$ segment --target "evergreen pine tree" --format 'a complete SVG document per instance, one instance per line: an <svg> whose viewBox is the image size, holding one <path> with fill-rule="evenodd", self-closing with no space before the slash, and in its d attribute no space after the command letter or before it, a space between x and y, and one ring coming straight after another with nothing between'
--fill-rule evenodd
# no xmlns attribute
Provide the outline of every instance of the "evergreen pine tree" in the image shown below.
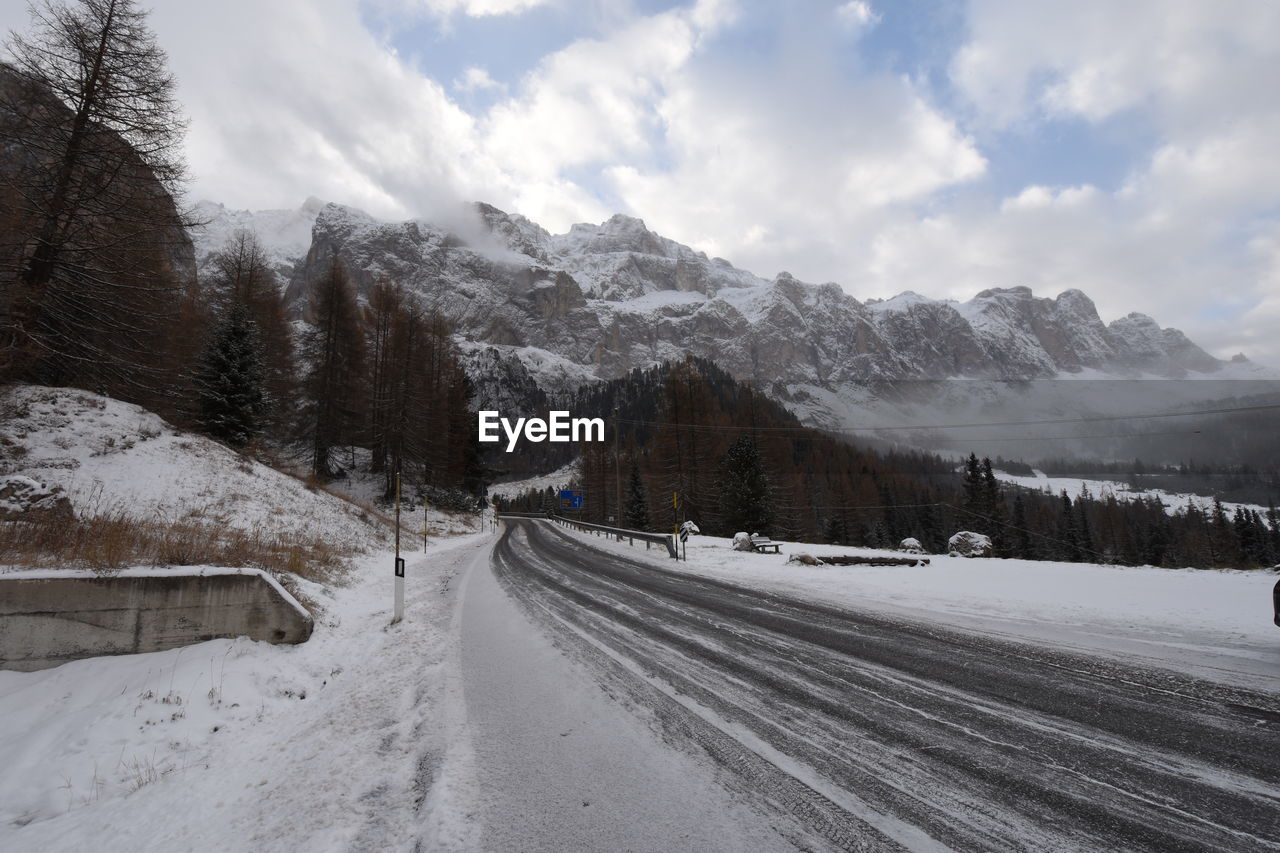
<svg viewBox="0 0 1280 853"><path fill-rule="evenodd" d="M625 512L626 523L631 529L644 531L650 527L650 520L646 493L637 463L633 460L631 468Z"/></svg>
<svg viewBox="0 0 1280 853"><path fill-rule="evenodd" d="M1210 535L1211 557L1214 566L1227 566L1233 562L1233 552L1235 548L1235 539L1234 532L1228 519L1220 498L1215 497L1211 517L1211 531Z"/></svg>
<svg viewBox="0 0 1280 853"><path fill-rule="evenodd" d="M1087 489L1082 489L1082 494L1077 499L1074 507L1077 517L1077 546L1080 552L1079 560L1091 560L1097 557L1096 549L1087 513L1087 508L1089 504L1089 494Z"/></svg>
<svg viewBox="0 0 1280 853"><path fill-rule="evenodd" d="M1059 525L1060 554L1063 559L1073 562L1081 561L1082 555L1079 545L1079 531L1073 505L1068 493L1063 489L1060 496L1061 505Z"/></svg>
<svg viewBox="0 0 1280 853"><path fill-rule="evenodd" d="M987 527L986 531L992 538L994 556L1007 558L1010 554L1005 519L1005 511L1004 498L994 474L990 458L983 458L981 465L982 480L980 489L982 510L986 518Z"/></svg>
<svg viewBox="0 0 1280 853"><path fill-rule="evenodd" d="M1272 561L1280 561L1280 514L1277 510L1274 500L1270 501L1266 517L1270 528L1269 532L1270 552L1269 559Z"/></svg>
<svg viewBox="0 0 1280 853"><path fill-rule="evenodd" d="M742 436L734 441L728 450L722 467L720 500L723 523L728 530L767 534L772 524L773 517L768 480L755 442L748 436Z"/></svg>
<svg viewBox="0 0 1280 853"><path fill-rule="evenodd" d="M880 548L888 548L894 545L893 539L883 519L876 521L872 527L870 538L870 543L873 547Z"/></svg>
<svg viewBox="0 0 1280 853"><path fill-rule="evenodd" d="M222 249L210 256L207 272L202 273L202 287L211 294L215 305L242 304L259 332L264 392L267 403L264 419L264 431L273 436L285 436L296 417L298 405L297 392L297 370L293 333L284 296L277 287L265 250L252 230L237 230Z"/></svg>
<svg viewBox="0 0 1280 853"><path fill-rule="evenodd" d="M1259 534L1259 526L1255 525L1253 513L1241 507L1237 507L1232 522L1236 539L1236 549L1246 564L1256 565L1262 562L1264 555L1260 547L1262 538Z"/></svg>
<svg viewBox="0 0 1280 853"><path fill-rule="evenodd" d="M1271 551L1268 536L1268 531L1262 516L1257 510L1251 510L1250 515L1253 543L1253 559L1260 565L1271 565Z"/></svg>
<svg viewBox="0 0 1280 853"><path fill-rule="evenodd" d="M962 484L963 492L963 509L973 514L966 523L978 532L987 532L985 521L980 517L986 517L986 509L984 501L985 494L982 469L976 454L971 453L966 462Z"/></svg>
<svg viewBox="0 0 1280 853"><path fill-rule="evenodd" d="M924 507L921 514L921 540L926 549L932 553L943 553L947 538L944 529L944 522L941 510L936 504ZM927 499L924 503L930 503Z"/></svg>
<svg viewBox="0 0 1280 853"><path fill-rule="evenodd" d="M267 403L264 391L264 371L261 356L261 344L257 328L242 304L234 303L227 310L204 353L195 378L198 390L201 426L211 436L234 446L243 446L260 432Z"/></svg>
<svg viewBox="0 0 1280 853"><path fill-rule="evenodd" d="M1025 506L1021 493L1015 496L1012 513L1011 548L1011 555L1016 558L1023 559L1035 559L1034 547L1029 529Z"/></svg>
<svg viewBox="0 0 1280 853"><path fill-rule="evenodd" d="M1145 531L1145 545L1143 557L1146 563L1153 566L1160 566L1164 564L1166 554L1169 549L1169 523L1163 503L1156 497L1151 503L1151 520Z"/></svg>

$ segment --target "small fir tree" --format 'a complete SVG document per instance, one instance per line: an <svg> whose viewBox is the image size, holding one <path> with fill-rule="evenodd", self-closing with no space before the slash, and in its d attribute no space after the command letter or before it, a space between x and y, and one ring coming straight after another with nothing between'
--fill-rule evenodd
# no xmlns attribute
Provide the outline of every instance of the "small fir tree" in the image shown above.
<svg viewBox="0 0 1280 853"><path fill-rule="evenodd" d="M963 509L977 516L985 516L985 500L986 493L984 487L982 467L975 453L971 453L966 462L962 484L963 492ZM985 522L972 518L967 524L976 528L980 532L985 532Z"/></svg>
<svg viewBox="0 0 1280 853"><path fill-rule="evenodd" d="M1022 494L1018 493L1015 497L1013 505L1011 529L1012 547L1012 556L1022 559L1035 559L1036 555L1029 528L1025 505Z"/></svg>
<svg viewBox="0 0 1280 853"><path fill-rule="evenodd" d="M638 465L633 460L630 476L627 502L625 506L626 523L634 530L648 530L650 523L650 519L646 493Z"/></svg>
<svg viewBox="0 0 1280 853"><path fill-rule="evenodd" d="M195 378L199 397L201 427L212 437L237 447L245 445L260 432L267 406L260 337L256 326L243 306L237 303L230 306L205 350Z"/></svg>
<svg viewBox="0 0 1280 853"><path fill-rule="evenodd" d="M997 479L995 478L992 464L990 458L983 458L981 465L981 511L986 516L987 532L992 538L995 556L1009 557L1009 549L1005 527L1005 509L1004 498Z"/></svg>
<svg viewBox="0 0 1280 853"><path fill-rule="evenodd" d="M767 534L771 528L773 517L768 479L756 444L749 436L742 436L734 441L727 451L722 469L720 498L722 517L727 530Z"/></svg>
<svg viewBox="0 0 1280 853"><path fill-rule="evenodd" d="M1080 548L1080 536L1077 521L1077 514L1074 510L1072 501L1065 489L1060 492L1060 511L1058 532L1059 556L1066 561L1079 562L1083 559L1083 554Z"/></svg>
<svg viewBox="0 0 1280 853"><path fill-rule="evenodd" d="M1280 560L1280 513L1277 509L1273 499L1269 504L1266 516L1269 528L1269 532L1268 536L1270 547L1269 560Z"/></svg>

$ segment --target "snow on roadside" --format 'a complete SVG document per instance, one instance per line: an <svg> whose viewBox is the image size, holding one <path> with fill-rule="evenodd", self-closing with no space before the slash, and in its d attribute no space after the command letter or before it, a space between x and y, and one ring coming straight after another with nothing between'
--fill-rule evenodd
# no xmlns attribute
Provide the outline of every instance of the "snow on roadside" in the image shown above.
<svg viewBox="0 0 1280 853"><path fill-rule="evenodd" d="M1094 654L1101 654L1271 692L1280 677L1280 629L1273 624L1271 590L1278 576L1268 571L1173 569L1037 561L929 556L928 566L890 567L787 564L788 554L906 556L899 552L784 542L781 555L751 554L732 551L729 539L695 535L688 540L688 562L671 561L663 551L633 547L595 535L566 531L591 543L667 569L724 580L839 607L877 611L977 632Z"/></svg>
<svg viewBox="0 0 1280 853"><path fill-rule="evenodd" d="M384 552L359 560L344 588L304 583L306 596L323 601L325 613L307 644L278 646L241 639L212 641L166 652L86 659L35 673L0 672L0 848L9 851L132 851L186 849L252 850L411 849L424 828L432 838L426 849L466 849L473 840L467 818L469 756L448 692L455 575L492 540L480 533L431 543L429 553L408 562L406 622L389 627L392 585L391 555Z"/></svg>
<svg viewBox="0 0 1280 853"><path fill-rule="evenodd" d="M141 407L80 390L19 385L3 400L7 415L0 433L0 472L23 475L65 488L77 514L123 513L135 518L225 526L264 533L325 540L333 546L357 550L387 546L386 527L366 510L237 453L205 437L181 432Z"/></svg>

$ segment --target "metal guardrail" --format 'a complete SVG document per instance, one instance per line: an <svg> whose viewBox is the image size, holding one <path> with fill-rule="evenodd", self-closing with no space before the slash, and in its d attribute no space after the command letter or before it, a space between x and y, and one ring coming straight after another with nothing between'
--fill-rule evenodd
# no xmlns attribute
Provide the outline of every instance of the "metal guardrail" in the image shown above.
<svg viewBox="0 0 1280 853"><path fill-rule="evenodd" d="M499 519L506 517L547 519L584 532L602 533L617 537L619 541L626 540L632 545L637 539L646 543L646 549L653 544L662 544L668 551L670 558L679 559L675 535L637 531L584 522L549 513L528 513L504 512L497 515Z"/></svg>

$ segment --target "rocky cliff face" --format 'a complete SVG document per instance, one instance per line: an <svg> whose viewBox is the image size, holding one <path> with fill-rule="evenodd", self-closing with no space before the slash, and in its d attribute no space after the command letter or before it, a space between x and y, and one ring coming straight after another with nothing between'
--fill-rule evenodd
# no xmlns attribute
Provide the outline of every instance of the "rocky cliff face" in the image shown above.
<svg viewBox="0 0 1280 853"><path fill-rule="evenodd" d="M108 130L93 137L99 158L114 171L112 178L98 187L81 213L87 223L106 232L144 233L146 237L135 237L124 246L112 245L115 252L144 254L153 250L161 253L178 279L189 280L196 272L193 239L185 225L188 219L164 186L126 139ZM75 114L53 94L0 61L0 201L0 252L8 256L0 264L14 264L30 238L25 229L34 228L28 218L45 204L39 197L48 188L38 181L32 185L31 172L44 173L49 164L42 161L54 147L43 135L50 121L70 127ZM113 241L98 235L97 239L104 245ZM30 143L34 127L38 144ZM132 259L123 263L125 268L138 261ZM36 198L31 198L32 186L36 186ZM95 275L105 274L95 267ZM35 124L27 124L33 115Z"/></svg>
<svg viewBox="0 0 1280 853"><path fill-rule="evenodd" d="M290 249L263 224L288 223L277 231L296 237L298 222L314 218L305 255L294 238L294 261L276 266L296 304L336 258L348 267L362 296L380 278L403 282L423 303L446 314L456 325L478 372L531 378L551 394L689 352L715 361L737 378L751 380L804 413L819 415L835 400L907 380L961 378L1003 380L1043 379L1089 371L1114 377L1218 372L1224 365L1173 329L1162 329L1147 316L1136 313L1104 325L1089 297L1075 289L1051 299L1036 296L1026 287L989 289L965 303L933 300L908 292L888 300L859 301L834 284L806 284L783 272L770 281L650 232L640 220L619 215L599 225L575 225L567 234L553 235L525 218L483 204L475 207L480 227L467 236L422 222L383 223L348 207L310 203L294 215L222 212L224 224L210 223L206 237L197 236L199 253L208 254L231 220L252 228L283 258ZM484 396L501 396L494 386Z"/></svg>

